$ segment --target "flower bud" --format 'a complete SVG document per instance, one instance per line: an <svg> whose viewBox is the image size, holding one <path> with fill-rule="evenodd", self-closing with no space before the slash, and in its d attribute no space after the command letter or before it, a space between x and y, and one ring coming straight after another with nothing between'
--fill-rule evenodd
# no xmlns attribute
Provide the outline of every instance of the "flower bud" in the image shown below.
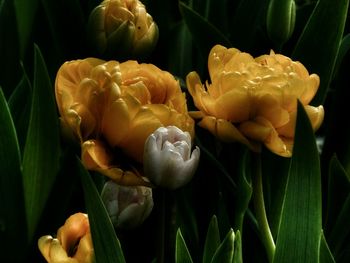
<svg viewBox="0 0 350 263"><path fill-rule="evenodd" d="M43 236L38 240L38 246L42 254L48 263L53 263L71 262L82 263L87 263L94 262L94 251L91 236L89 223L87 215L82 213L76 213L68 218L63 226L57 230L57 239L49 235Z"/></svg>
<svg viewBox="0 0 350 263"><path fill-rule="evenodd" d="M140 186L123 186L116 184L111 180L106 182L103 188L101 195L102 200L107 210L114 227L119 228L133 228L141 225L151 212L153 207L152 189L148 187Z"/></svg>
<svg viewBox="0 0 350 263"><path fill-rule="evenodd" d="M158 28L152 17L148 14L144 5L138 0L104 0L101 4L94 8L90 15L88 25L88 33L92 46L97 50L100 55L115 56L119 59L143 58L150 54L154 48L158 40Z"/></svg>
<svg viewBox="0 0 350 263"><path fill-rule="evenodd" d="M191 153L191 138L189 133L185 132L174 126L165 127L160 127L152 134L148 138L145 143L144 152L144 170L145 174L153 184L166 188L175 189L187 184L192 178L197 168L199 162L200 152L198 147Z"/></svg>
<svg viewBox="0 0 350 263"><path fill-rule="evenodd" d="M280 45L285 43L291 36L294 30L296 13L295 2L294 0L271 0L268 8L267 17L267 30L269 37L275 44Z"/></svg>

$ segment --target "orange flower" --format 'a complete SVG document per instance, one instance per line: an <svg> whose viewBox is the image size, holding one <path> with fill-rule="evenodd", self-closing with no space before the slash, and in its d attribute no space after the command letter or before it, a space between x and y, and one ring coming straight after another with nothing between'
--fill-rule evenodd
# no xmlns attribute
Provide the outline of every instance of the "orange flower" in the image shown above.
<svg viewBox="0 0 350 263"><path fill-rule="evenodd" d="M255 58L234 48L228 49L217 44L211 50L208 60L208 65L211 83L202 84L196 71L189 73L187 77L187 86L196 106L200 111L192 113L195 118L202 118L198 125L207 129L221 140L227 142L239 141L254 151L260 151L260 142L273 152L281 156L291 157L296 119L297 99L303 104L308 115L314 130L318 129L322 123L324 115L324 111L322 106L315 107L308 105L318 89L319 83L319 77L315 74L310 75L302 64L282 55L273 53Z"/></svg>
<svg viewBox="0 0 350 263"><path fill-rule="evenodd" d="M87 263L94 262L94 251L91 236L88 218L86 214L80 213L76 213L68 218L63 226L58 229L57 238L53 238L51 235L42 236L38 241L39 248L46 261L50 263Z"/></svg>
<svg viewBox="0 0 350 263"><path fill-rule="evenodd" d="M56 76L56 97L63 128L81 142L82 150L82 161L88 169L99 171L118 183L126 185L148 185L137 168L143 163L143 156L144 144L149 135L159 127L173 125L194 135L194 122L188 114L185 95L181 90L179 84L171 74L150 64L139 64L135 61L129 61L122 63L115 61L107 62L92 58L63 63Z"/></svg>

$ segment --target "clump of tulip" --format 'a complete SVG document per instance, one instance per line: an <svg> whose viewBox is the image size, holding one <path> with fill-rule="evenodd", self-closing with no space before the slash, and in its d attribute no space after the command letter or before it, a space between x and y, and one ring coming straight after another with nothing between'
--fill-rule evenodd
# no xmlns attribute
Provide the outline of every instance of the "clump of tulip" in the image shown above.
<svg viewBox="0 0 350 263"><path fill-rule="evenodd" d="M56 98L63 132L81 145L81 159L86 168L102 173L117 183L124 185L150 185L148 180L143 175L142 166L145 141L158 127L173 125L194 136L194 121L188 114L185 95L181 90L179 83L171 74L151 64L140 64L135 61L128 61L121 63L114 61L105 61L94 58L70 61L63 64L58 71L55 86Z"/></svg>
<svg viewBox="0 0 350 263"><path fill-rule="evenodd" d="M288 157L292 156L297 109L297 99L303 104L314 130L318 129L322 123L324 115L323 105L316 107L308 105L317 91L320 81L317 74L309 74L307 70L300 62L294 61L283 55L272 52L268 55L264 55L254 58L249 54L240 51L234 48L227 48L220 45L215 45L209 54L208 65L211 82L202 83L197 73L193 71L187 75L187 86L196 106L200 110L192 113L193 117L200 119L199 125L208 130L224 142L239 142L245 144L252 150L258 152L262 143L270 150L281 156Z"/></svg>

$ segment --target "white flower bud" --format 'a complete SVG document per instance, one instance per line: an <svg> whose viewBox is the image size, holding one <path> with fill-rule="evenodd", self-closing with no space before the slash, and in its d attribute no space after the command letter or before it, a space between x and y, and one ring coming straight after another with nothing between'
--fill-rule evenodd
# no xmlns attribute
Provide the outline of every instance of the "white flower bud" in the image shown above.
<svg viewBox="0 0 350 263"><path fill-rule="evenodd" d="M141 225L144 221L149 215L153 208L152 189L148 187L140 186L123 186L116 184L111 180L106 182L103 188L101 195L102 200L107 210L114 227L119 228L132 228Z"/></svg>
<svg viewBox="0 0 350 263"><path fill-rule="evenodd" d="M197 168L199 162L200 152L198 147L195 148L191 155L191 138L189 133L185 132L174 126L170 126L166 127L161 127L148 137L145 143L144 152L144 170L145 174L154 185L171 189L176 189L188 183L192 178Z"/></svg>

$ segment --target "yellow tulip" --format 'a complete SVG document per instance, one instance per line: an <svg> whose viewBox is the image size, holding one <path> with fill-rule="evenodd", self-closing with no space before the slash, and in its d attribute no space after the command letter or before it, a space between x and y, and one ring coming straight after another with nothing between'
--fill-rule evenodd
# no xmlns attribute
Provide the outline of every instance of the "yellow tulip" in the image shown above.
<svg viewBox="0 0 350 263"><path fill-rule="evenodd" d="M195 106L200 110L192 113L193 117L201 119L199 125L208 130L224 142L232 142L237 141L247 145L252 151L260 151L261 142L274 153L285 157L291 157L294 138L294 132L296 119L297 99L303 104L314 130L318 129L322 123L324 115L324 110L322 106L315 107L308 105L318 89L320 80L316 74L309 74L305 67L300 63L280 54L271 53L254 58L249 54L244 53L234 48L226 48L220 45L216 45L211 50L208 60L208 66L211 82L204 85L196 72L189 73L186 80L189 91L193 98Z"/></svg>
<svg viewBox="0 0 350 263"><path fill-rule="evenodd" d="M98 171L120 184L127 185L150 185L142 175L142 168L144 143L150 134L160 127L172 125L190 133L193 139L194 131L194 122L188 114L185 95L181 90L180 85L170 73L163 71L151 64L139 64L135 61L128 61L121 63L114 61L107 61L91 58L67 62L62 65L57 74L55 86L56 92L56 98L61 119L63 130L70 134L81 143L82 151L82 161L88 169Z"/></svg>
<svg viewBox="0 0 350 263"><path fill-rule="evenodd" d="M42 236L38 241L38 246L42 254L48 263L87 263L94 262L94 251L91 236L89 223L87 215L82 213L76 213L68 218L63 226L58 229L57 238L53 238L51 235Z"/></svg>
<svg viewBox="0 0 350 263"><path fill-rule="evenodd" d="M138 0L105 0L100 4L91 12L88 23L88 32L92 45L96 48L100 55L117 56L118 58L145 57L153 50L158 40L158 28L151 15L147 13L146 7Z"/></svg>

